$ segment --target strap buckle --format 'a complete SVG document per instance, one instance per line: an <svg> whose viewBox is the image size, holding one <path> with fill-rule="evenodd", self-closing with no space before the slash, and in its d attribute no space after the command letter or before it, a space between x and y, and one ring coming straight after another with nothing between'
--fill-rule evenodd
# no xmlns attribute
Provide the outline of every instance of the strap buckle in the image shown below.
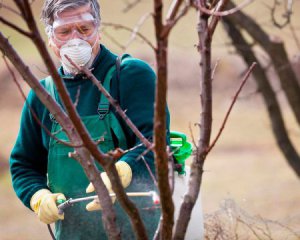
<svg viewBox="0 0 300 240"><path fill-rule="evenodd" d="M109 103L100 103L97 110L100 120L103 120L106 115L108 114L109 110Z"/></svg>
<svg viewBox="0 0 300 240"><path fill-rule="evenodd" d="M56 123L58 123L52 113L49 112L49 117L51 121L51 122Z"/></svg>

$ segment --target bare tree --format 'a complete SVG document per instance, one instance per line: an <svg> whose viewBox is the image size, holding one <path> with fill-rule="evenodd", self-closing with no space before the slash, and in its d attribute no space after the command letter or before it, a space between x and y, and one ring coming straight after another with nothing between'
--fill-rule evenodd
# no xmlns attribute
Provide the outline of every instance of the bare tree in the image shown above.
<svg viewBox="0 0 300 240"><path fill-rule="evenodd" d="M200 135L191 167L191 171L189 185L187 193L180 208L179 216L177 220L174 235L174 239L183 239L185 235L194 205L198 197L202 181L203 167L206 158L209 152L214 146L220 135L217 136L215 140L211 142L212 122L212 87L213 69L211 59L211 46L213 35L220 18L216 13L220 13L225 7L227 1L215 1L210 5L205 1L200 0L195 2L195 6L198 11L198 25L197 27L199 40L198 49L201 59L199 64L201 69L200 83L201 87L201 110L199 127ZM244 83L247 79L254 66L252 66L245 76ZM223 126L220 130L220 134L223 129L233 103L228 112L227 117L225 117ZM241 87L237 92L237 96L243 85Z"/></svg>

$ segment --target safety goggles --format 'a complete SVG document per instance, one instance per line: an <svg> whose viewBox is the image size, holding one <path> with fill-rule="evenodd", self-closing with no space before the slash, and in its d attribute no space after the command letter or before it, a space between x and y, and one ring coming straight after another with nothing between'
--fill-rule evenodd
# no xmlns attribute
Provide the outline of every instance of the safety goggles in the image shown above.
<svg viewBox="0 0 300 240"><path fill-rule="evenodd" d="M74 38L75 36L79 38L84 40L88 40L94 37L98 30L99 24L97 20L89 13L85 13L80 15L76 16L60 18L55 19L52 26L50 28L50 32L52 37L59 42L63 43L68 41Z"/></svg>

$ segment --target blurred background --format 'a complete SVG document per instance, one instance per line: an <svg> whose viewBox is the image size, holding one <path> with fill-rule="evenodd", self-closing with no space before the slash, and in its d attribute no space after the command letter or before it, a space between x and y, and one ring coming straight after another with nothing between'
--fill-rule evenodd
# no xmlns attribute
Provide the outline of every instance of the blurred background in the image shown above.
<svg viewBox="0 0 300 240"><path fill-rule="evenodd" d="M208 156L205 164L201 190L201 196L204 214L213 214L219 211L223 203L230 199L249 216L259 217L280 223L296 232L300 233L300 180L289 166L277 146L264 103L257 89L254 79L250 77L235 105L220 139L213 150ZM39 222L31 211L25 208L17 198L12 188L9 172L9 156L19 129L19 119L24 101L14 83L1 58L0 63L0 187L0 239L10 240L15 239L50 239L46 225ZM169 59L168 103L171 114L171 129L186 133L190 141L198 141L199 129L195 124L200 120L200 70L199 65L200 57L195 46L198 42L196 29L197 21L196 11L192 9L175 27L170 36ZM221 25L219 25L214 36L213 47L213 62L218 64L213 82L213 129L212 140L216 136L247 67L236 53ZM257 0L243 10L255 19L268 34L280 36L283 40L296 70L300 74L300 54L299 43L293 36L289 27L282 29L275 28L271 21L270 7L275 3L271 0ZM143 0L131 9L126 11L128 4L134 0L101 0L102 21L108 23L119 23L132 28L136 27L142 18L153 11L153 1ZM127 53L145 60L155 69L155 56L152 49L139 39L131 41L131 33L110 27L102 27L102 43L117 54ZM44 78L48 73L31 41L0 23L0 29L38 78ZM295 146L300 154L300 130L275 75L272 82L281 105L287 129ZM300 0L294 0L292 20L295 33L300 37ZM149 16L138 30L154 43L153 20ZM4 8L0 8L1 17L6 18L21 26L25 26L21 18ZM43 26L38 20L43 1L36 0L31 3L42 33L44 33ZM300 239L289 232L284 238L273 237L275 239ZM16 9L12 0L2 0L1 3ZM29 87L17 75L25 92L28 93ZM285 9L283 3L278 8L279 20ZM164 1L166 13L171 1ZM119 45L128 45L126 50ZM265 58L262 52L259 57ZM272 74L271 68L268 73Z"/></svg>

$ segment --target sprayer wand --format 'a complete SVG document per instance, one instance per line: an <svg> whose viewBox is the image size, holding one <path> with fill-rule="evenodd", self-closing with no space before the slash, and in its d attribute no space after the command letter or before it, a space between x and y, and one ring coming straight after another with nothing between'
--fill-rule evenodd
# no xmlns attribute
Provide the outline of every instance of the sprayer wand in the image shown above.
<svg viewBox="0 0 300 240"><path fill-rule="evenodd" d="M67 200L58 200L57 202L58 206L59 214L63 214L65 209L71 206L75 203L97 199L98 199L98 196L96 195L94 196L92 196L80 198L76 198L74 199L70 198ZM160 200L158 194L154 191L150 191L148 192L129 192L125 194L130 197L142 197L147 196L152 197L152 200L155 205L160 203ZM109 193L110 197L116 197L116 194L114 193Z"/></svg>

